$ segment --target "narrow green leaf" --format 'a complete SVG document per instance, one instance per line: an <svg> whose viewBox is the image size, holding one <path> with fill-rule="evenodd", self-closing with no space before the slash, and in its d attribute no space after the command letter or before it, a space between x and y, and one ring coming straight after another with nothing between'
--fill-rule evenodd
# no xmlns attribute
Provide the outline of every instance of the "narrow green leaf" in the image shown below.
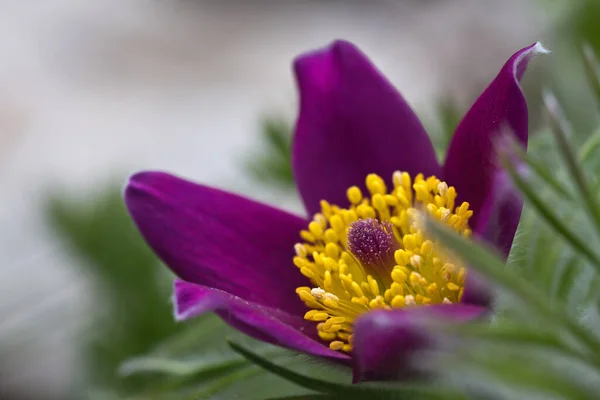
<svg viewBox="0 0 600 400"><path fill-rule="evenodd" d="M556 297L563 300L566 304L570 293L574 282L576 278L580 273L583 267L579 259L574 256L570 256L567 260L562 268L555 274L556 280Z"/></svg>
<svg viewBox="0 0 600 400"><path fill-rule="evenodd" d="M599 64L593 49L589 44L585 44L583 48L583 57L585 69L588 79L588 80L596 98L598 105L600 105L600 64Z"/></svg>
<svg viewBox="0 0 600 400"><path fill-rule="evenodd" d="M580 354L565 344L555 331L551 330L544 330L537 326L531 326L506 322L496 324L459 324L448 327L450 333L458 334L462 338L484 341L496 345L505 345L513 347L511 348L522 347L531 349L535 348L547 350L563 356L577 360L581 360ZM594 367L596 366L587 359L582 361L589 366Z"/></svg>
<svg viewBox="0 0 600 400"><path fill-rule="evenodd" d="M546 205L539 196L516 170L514 165L509 161L503 158L503 166L511 176L514 184L523 194L528 201L532 204L535 210L549 225L553 229L572 246L575 251L585 256L593 265L600 274L600 259L596 253L570 229L564 223L551 208Z"/></svg>
<svg viewBox="0 0 600 400"><path fill-rule="evenodd" d="M581 163L586 163L594 153L600 146L600 130L598 130L588 138L580 148L578 154L578 158Z"/></svg>
<svg viewBox="0 0 600 400"><path fill-rule="evenodd" d="M567 129L567 125L562 119L561 114L557 100L550 93L546 93L544 97L544 103L550 116L552 131L560 149L560 153L563 157L571 178L574 182L580 194L580 197L586 210L596 229L598 235L600 236L600 207L597 202L589 187L583 170L577 160L576 155L568 139Z"/></svg>

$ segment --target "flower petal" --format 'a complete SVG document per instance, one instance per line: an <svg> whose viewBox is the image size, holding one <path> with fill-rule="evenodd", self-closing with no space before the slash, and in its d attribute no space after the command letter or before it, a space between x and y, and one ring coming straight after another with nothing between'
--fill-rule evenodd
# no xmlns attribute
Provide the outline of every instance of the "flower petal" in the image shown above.
<svg viewBox="0 0 600 400"><path fill-rule="evenodd" d="M161 259L182 279L227 292L249 301L279 309L294 315L302 315L306 309L295 293L295 288L309 284L293 264L294 245L299 239L299 231L307 226L305 220L287 213L233 194L187 181L165 173L157 172L142 172L131 177L125 192L125 200L130 213L145 239Z"/></svg>
<svg viewBox="0 0 600 400"><path fill-rule="evenodd" d="M428 330L428 323L433 320L438 321L442 319L451 322L459 322L472 320L485 314L488 309L470 305L443 305L409 308L391 311L387 310L381 310L370 312L357 320L355 327L353 356L354 372L354 381L398 380L411 378L419 375L418 371L411 362L411 357L435 344Z"/></svg>
<svg viewBox="0 0 600 400"><path fill-rule="evenodd" d="M357 47L347 42L337 41L328 47L299 57L294 66L300 93L300 113L296 126L293 147L293 168L299 191L308 212L312 215L320 210L319 204L322 199L341 206L347 206L346 189L353 185L364 186L365 177L370 173L376 173L390 181L394 170L403 170L414 174L421 172L427 175L438 175L441 171L430 140L418 118L398 92Z"/></svg>
<svg viewBox="0 0 600 400"><path fill-rule="evenodd" d="M501 129L510 128L525 147L528 139L528 118L526 101L519 85L519 81L524 74L527 64L534 55L547 52L539 42L517 52L505 64L497 76L476 101L459 125L451 142L444 167L444 176L447 182L456 188L460 201L468 201L474 213L472 220L473 226L477 225L480 212L490 187L494 172L497 168L494 150L494 142L501 134Z"/></svg>
<svg viewBox="0 0 600 400"><path fill-rule="evenodd" d="M491 186L480 210L480 216L475 227L475 231L476 235L482 238L497 248L506 259L510 252L515 234L519 223L523 205L523 200L521 195L517 189L512 185L509 175L504 171L498 171L493 175Z"/></svg>
<svg viewBox="0 0 600 400"><path fill-rule="evenodd" d="M197 316L206 312L214 311L226 322L240 331L256 339L304 353L341 361L350 360L347 355L334 351L318 340L316 327L313 322L304 320L302 316L293 316L278 309L262 306L248 301L223 291L176 279L174 283L174 293L175 315L177 320L183 320Z"/></svg>
<svg viewBox="0 0 600 400"><path fill-rule="evenodd" d="M464 291L461 300L461 304L468 304L486 308L488 309L492 309L496 295L495 288L484 278L473 269L469 269L465 281Z"/></svg>

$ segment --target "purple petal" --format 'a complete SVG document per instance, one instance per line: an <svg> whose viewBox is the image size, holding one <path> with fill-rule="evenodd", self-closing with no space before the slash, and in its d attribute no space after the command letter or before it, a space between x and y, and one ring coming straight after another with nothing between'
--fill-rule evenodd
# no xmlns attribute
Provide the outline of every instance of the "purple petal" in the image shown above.
<svg viewBox="0 0 600 400"><path fill-rule="evenodd" d="M503 67L497 76L476 101L457 128L449 148L444 168L444 176L447 182L457 189L460 201L469 201L474 212L472 220L473 226L477 226L480 212L492 183L494 173L497 168L494 150L494 141L501 134L501 130L507 128L513 131L520 142L526 147L528 138L528 121L526 101L519 85L519 81L524 74L527 64L534 55L546 52L539 42L515 53Z"/></svg>
<svg viewBox="0 0 600 400"><path fill-rule="evenodd" d="M523 200L521 195L512 184L509 175L503 171L498 171L494 175L491 181L491 186L484 201L480 210L480 215L475 228L475 234L496 247L506 259L510 252L512 244L519 222L522 210Z"/></svg>
<svg viewBox="0 0 600 400"><path fill-rule="evenodd" d="M469 269L465 282L464 291L461 300L461 304L468 304L487 308L488 309L492 309L495 296L495 289L487 280L482 277L474 269Z"/></svg>
<svg viewBox="0 0 600 400"><path fill-rule="evenodd" d="M130 213L145 239L159 257L182 279L227 292L246 300L287 312L294 315L303 315L305 307L296 294L295 288L309 284L293 264L293 246L299 239L299 231L307 226L305 220L276 209L233 194L197 184L161 172L142 172L131 177L125 192L125 200Z"/></svg>
<svg viewBox="0 0 600 400"><path fill-rule="evenodd" d="M314 322L304 320L302 316L293 316L275 308L266 307L243 299L223 291L176 279L174 283L174 293L175 313L177 320L183 320L194 317L203 313L213 311L217 313L224 321L240 331L259 340L301 352L345 362L349 361L349 356L332 350L318 339L317 332Z"/></svg>
<svg viewBox="0 0 600 400"><path fill-rule="evenodd" d="M394 170L402 170L415 174L419 172L438 175L441 171L429 138L419 120L402 97L360 50L348 42L337 41L328 47L299 57L295 62L295 71L300 92L300 112L296 127L293 148L293 168L299 191L308 212L312 214L320 210L319 204L322 199L341 206L347 206L346 189L353 185L364 186L365 177L370 173L376 173L389 181Z"/></svg>
<svg viewBox="0 0 600 400"><path fill-rule="evenodd" d="M354 381L402 380L417 377L419 373L411 359L420 352L434 345L434 339L428 331L429 323L433 320L437 321L460 322L472 320L485 314L487 309L481 307L469 305L432 305L434 306L419 307L396 310L380 310L371 312L358 319L355 326L353 358L354 370Z"/></svg>

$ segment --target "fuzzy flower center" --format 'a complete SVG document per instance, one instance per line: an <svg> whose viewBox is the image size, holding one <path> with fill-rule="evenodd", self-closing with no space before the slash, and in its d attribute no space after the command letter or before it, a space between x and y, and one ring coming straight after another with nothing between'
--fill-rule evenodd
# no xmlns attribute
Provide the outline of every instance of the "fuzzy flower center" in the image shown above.
<svg viewBox="0 0 600 400"><path fill-rule="evenodd" d="M445 303L458 303L462 296L466 270L434 241L428 238L418 221L420 213L425 212L467 237L472 235L467 223L473 213L466 202L455 207L456 190L433 176L425 178L420 173L413 180L407 172L394 172L393 187L389 192L383 179L375 174L368 175L365 182L370 195L365 196L357 186L350 187L346 192L351 205L346 209L321 201L321 210L300 234L304 242L295 244L296 255L294 263L303 275L310 279L314 287L298 287L296 292L309 309L304 318L317 323L316 328L321 339L328 342L331 349L348 352L352 350L353 322L363 313L376 309L389 309Z"/></svg>

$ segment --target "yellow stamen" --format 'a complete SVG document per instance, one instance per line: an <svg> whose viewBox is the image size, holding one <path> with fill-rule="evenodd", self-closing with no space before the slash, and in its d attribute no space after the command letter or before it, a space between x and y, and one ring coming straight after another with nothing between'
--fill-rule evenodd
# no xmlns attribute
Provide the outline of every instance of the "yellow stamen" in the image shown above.
<svg viewBox="0 0 600 400"><path fill-rule="evenodd" d="M419 220L421 213L425 213L449 226L465 237L471 237L468 222L473 213L466 202L456 205L457 194L455 189L433 176L425 178L421 173L413 179L407 172L395 172L392 177L393 187L389 190L384 180L374 173L366 177L366 193L355 185L346 190L350 207L345 209L322 200L320 211L300 234L304 242L296 244L293 262L303 275L311 280L314 288L300 287L295 291L309 309L304 318L314 322L320 338L328 343L331 349L350 353L352 349L353 322L362 314L371 310L416 307L432 304L447 304L458 303L462 295L466 274L466 269L423 230Z"/></svg>

